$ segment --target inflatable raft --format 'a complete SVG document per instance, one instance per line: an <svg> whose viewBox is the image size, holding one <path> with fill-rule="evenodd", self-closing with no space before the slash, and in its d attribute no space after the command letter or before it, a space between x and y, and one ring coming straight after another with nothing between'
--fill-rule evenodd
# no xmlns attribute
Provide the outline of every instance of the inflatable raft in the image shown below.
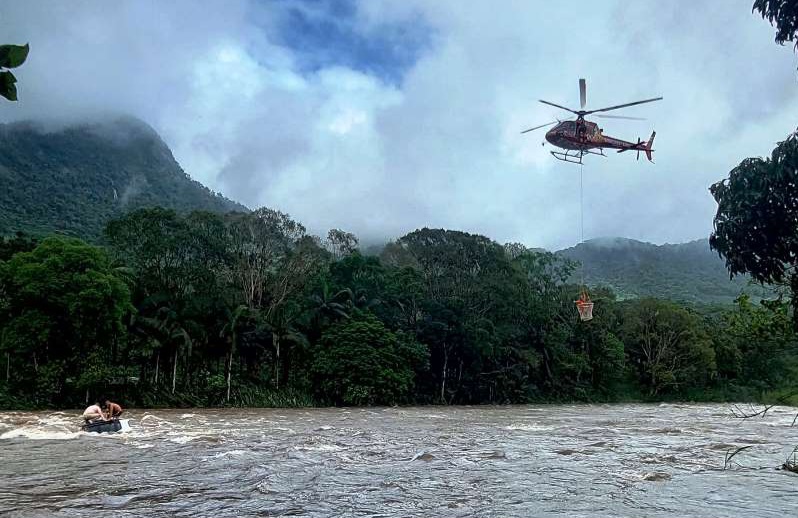
<svg viewBox="0 0 798 518"><path fill-rule="evenodd" d="M130 431L130 427L128 423L129 419L113 419L115 420L103 421L96 421L84 424L81 428L82 431L98 433L104 433L123 432Z"/></svg>

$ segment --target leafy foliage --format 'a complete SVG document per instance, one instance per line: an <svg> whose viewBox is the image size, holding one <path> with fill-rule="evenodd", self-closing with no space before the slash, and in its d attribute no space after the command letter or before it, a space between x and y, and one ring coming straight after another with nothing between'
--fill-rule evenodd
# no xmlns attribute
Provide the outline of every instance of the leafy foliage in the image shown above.
<svg viewBox="0 0 798 518"><path fill-rule="evenodd" d="M714 220L715 229L710 238L710 246L725 258L727 268L732 275L747 273L760 282L788 285L792 293L793 302L798 301L798 273L796 269L798 263L798 131L776 146L769 159L753 158L745 159L731 171L728 178L712 185L710 191L719 205Z"/></svg>
<svg viewBox="0 0 798 518"><path fill-rule="evenodd" d="M798 342L793 328L789 305L781 301L771 301L761 305L754 305L747 296L739 299L735 310L724 313L721 325L725 332L715 336L715 343L719 376L743 385L751 385L760 390L770 390L789 385L798 373Z"/></svg>
<svg viewBox="0 0 798 518"><path fill-rule="evenodd" d="M705 387L715 374L715 353L708 330L698 315L684 308L669 302L652 299L646 299L624 306L621 315L620 335L626 347L631 361L638 373L641 383L652 396L659 394L666 390L686 386Z"/></svg>
<svg viewBox="0 0 798 518"><path fill-rule="evenodd" d="M777 30L775 41L782 45L787 42L796 42L796 49L798 49L798 3L791 0L755 0L753 7L753 11L758 11L764 19L768 20Z"/></svg>
<svg viewBox="0 0 798 518"><path fill-rule="evenodd" d="M27 58L29 51L29 44L22 46L5 44L7 45L0 45L0 69L6 69L19 67L24 63ZM2 70L0 73L0 95L10 101L17 101L16 78L13 73L7 70Z"/></svg>
<svg viewBox="0 0 798 518"><path fill-rule="evenodd" d="M323 334L312 367L314 386L319 400L348 405L396 404L410 401L416 371L426 364L427 349L403 334L398 336L385 328L384 324L371 314L361 313L352 318L335 324Z"/></svg>
<svg viewBox="0 0 798 518"><path fill-rule="evenodd" d="M798 251L798 133L794 133L775 148L770 159L752 158L745 159L731 171L728 178L712 185L710 191L719 205L714 221L715 230L710 238L710 245L725 257L727 267L732 274L749 273L758 281L773 283L785 282L795 264Z"/></svg>
<svg viewBox="0 0 798 518"><path fill-rule="evenodd" d="M25 391L33 388L35 400L68 403L66 386L69 378L77 390L94 387L110 381L115 354L124 343L125 333L124 319L131 309L129 289L116 274L105 251L72 238L49 237L30 252L18 252L6 263L0 263L0 283L3 296L0 347L8 356L8 383Z"/></svg>
<svg viewBox="0 0 798 518"><path fill-rule="evenodd" d="M7 261L18 252L30 252L36 245L36 240L22 232L18 232L12 237L0 237L0 261Z"/></svg>

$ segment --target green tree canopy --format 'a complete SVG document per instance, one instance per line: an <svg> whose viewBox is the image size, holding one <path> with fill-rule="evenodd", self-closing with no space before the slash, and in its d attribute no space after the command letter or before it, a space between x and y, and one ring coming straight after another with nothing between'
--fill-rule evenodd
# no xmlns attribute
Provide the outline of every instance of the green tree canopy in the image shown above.
<svg viewBox="0 0 798 518"><path fill-rule="evenodd" d="M779 44L795 41L796 49L798 49L798 3L794 0L755 0L753 7L753 11L758 11L764 19L768 20L776 29L775 41Z"/></svg>
<svg viewBox="0 0 798 518"><path fill-rule="evenodd" d="M426 366L427 350L408 336L391 332L372 314L361 313L334 325L323 335L312 367L316 390L320 398L338 404L352 405L375 404L394 404L408 401L413 390L415 371Z"/></svg>
<svg viewBox="0 0 798 518"><path fill-rule="evenodd" d="M767 301L756 305L747 296L740 296L735 309L724 314L721 323L723 332L715 334L714 338L719 374L737 385L746 385L753 386L760 390L772 390L777 387L788 385L793 381L798 361L796 355L798 344L792 324L788 305L781 301Z"/></svg>
<svg viewBox="0 0 798 518"><path fill-rule="evenodd" d="M713 377L716 369L715 354L709 333L701 318L696 314L674 303L652 299L643 299L625 304L621 314L620 337L624 343L632 364L638 371L640 380L651 396L679 390L689 386L702 388Z"/></svg>
<svg viewBox="0 0 798 518"><path fill-rule="evenodd" d="M104 250L87 244L75 238L49 237L30 252L19 252L6 263L0 263L0 281L5 298L4 317L5 324L0 339L0 347L14 359L16 378L21 379L22 371L31 370L38 388L38 397L65 399L71 394L65 384L69 376L78 388L85 389L107 380L113 373L111 369L114 352L125 336L124 316L131 310L129 290L118 276Z"/></svg>
<svg viewBox="0 0 798 518"><path fill-rule="evenodd" d="M579 288L569 283L575 264L564 257L514 244L503 246L483 236L439 229L420 229L394 242L378 258L349 250L336 259L288 215L267 209L223 215L201 212L186 214L158 208L131 211L108 225L106 236L115 260L112 264L103 249L58 236L36 245L22 236L0 241L0 363L0 407L39 406L76 406L91 394L110 392L133 405L261 405L442 403L459 404L616 400L623 398L659 399L786 389L794 375L798 356L787 305L776 302L758 306L741 302L736 310L703 315L683 305L652 299L617 302L611 290L593 286L595 319L581 323L573 304Z"/></svg>
<svg viewBox="0 0 798 518"><path fill-rule="evenodd" d="M755 280L765 283L789 283L792 288L793 295L798 294L798 276L796 270L798 263L798 131L776 146L770 158L747 158L731 171L728 178L712 185L710 191L719 205L714 220L714 231L710 237L710 246L724 257L731 275L750 273Z"/></svg>

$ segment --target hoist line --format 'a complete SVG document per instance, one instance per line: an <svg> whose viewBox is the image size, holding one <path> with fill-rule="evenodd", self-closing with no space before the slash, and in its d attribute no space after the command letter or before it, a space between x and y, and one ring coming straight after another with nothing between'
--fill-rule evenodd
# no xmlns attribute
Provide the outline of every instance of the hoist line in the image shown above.
<svg viewBox="0 0 798 518"><path fill-rule="evenodd" d="M584 244L584 217L583 174L583 163L580 162L580 244ZM583 290L585 289L584 278L584 261L580 266L581 280L581 284L580 289Z"/></svg>

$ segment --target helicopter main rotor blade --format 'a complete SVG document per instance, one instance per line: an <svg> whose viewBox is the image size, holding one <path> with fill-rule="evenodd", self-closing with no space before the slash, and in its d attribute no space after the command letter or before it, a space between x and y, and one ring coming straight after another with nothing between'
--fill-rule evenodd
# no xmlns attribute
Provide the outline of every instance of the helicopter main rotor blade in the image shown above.
<svg viewBox="0 0 798 518"><path fill-rule="evenodd" d="M664 97L656 97L658 98L653 98L619 105L598 109L583 112L585 115L598 112L602 112L609 111L631 106L652 102L662 100Z"/></svg>
<svg viewBox="0 0 798 518"><path fill-rule="evenodd" d="M549 123L544 124L531 128L528 129L521 132L522 134L533 131L534 130L557 123L558 121L554 121Z"/></svg>
<svg viewBox="0 0 798 518"><path fill-rule="evenodd" d="M601 114L597 114L596 117L601 118L619 119L643 121L648 119L639 117L621 116L617 115Z"/></svg>
<svg viewBox="0 0 798 518"><path fill-rule="evenodd" d="M552 106L568 111L575 114L579 115L579 112L573 110L569 108L550 102L543 100L539 100L539 102Z"/></svg>
<svg viewBox="0 0 798 518"><path fill-rule="evenodd" d="M584 110L586 103L586 80L582 77L580 80L579 78L580 98L580 106L582 110Z"/></svg>

